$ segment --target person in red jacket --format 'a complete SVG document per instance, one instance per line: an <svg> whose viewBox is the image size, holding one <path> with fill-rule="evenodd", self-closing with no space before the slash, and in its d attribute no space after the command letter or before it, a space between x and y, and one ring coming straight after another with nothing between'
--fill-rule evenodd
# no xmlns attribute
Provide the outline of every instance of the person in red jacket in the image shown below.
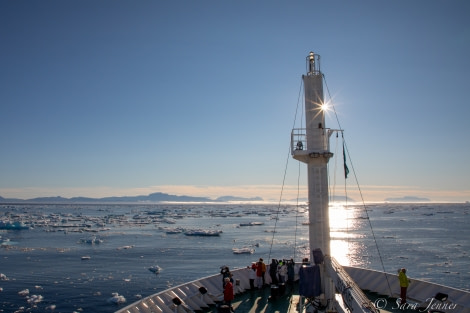
<svg viewBox="0 0 470 313"><path fill-rule="evenodd" d="M232 307L231 303L234 298L234 294L233 285L231 282L229 277L226 277L225 279L224 294L224 300L225 304L227 304L232 312L234 311Z"/></svg>
<svg viewBox="0 0 470 313"><path fill-rule="evenodd" d="M260 258L256 265L257 286L260 290L264 285L265 283L265 279L264 277L266 270L266 266L264 263L262 258Z"/></svg>

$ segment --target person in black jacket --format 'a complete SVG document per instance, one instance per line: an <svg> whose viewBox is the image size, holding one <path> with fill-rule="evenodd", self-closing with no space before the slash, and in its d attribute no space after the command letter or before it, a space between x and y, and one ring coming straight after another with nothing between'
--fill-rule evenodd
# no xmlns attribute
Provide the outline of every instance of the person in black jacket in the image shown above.
<svg viewBox="0 0 470 313"><path fill-rule="evenodd" d="M272 284L278 285L278 276L277 278L278 270L278 262L276 259L272 259L272 263L270 265L269 271L272 282Z"/></svg>

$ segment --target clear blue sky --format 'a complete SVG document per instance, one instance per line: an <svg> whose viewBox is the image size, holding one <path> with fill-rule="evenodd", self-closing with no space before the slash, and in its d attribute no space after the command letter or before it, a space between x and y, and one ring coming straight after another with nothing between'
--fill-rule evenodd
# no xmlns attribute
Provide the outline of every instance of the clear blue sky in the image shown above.
<svg viewBox="0 0 470 313"><path fill-rule="evenodd" d="M158 192L214 197L226 195L257 196L272 200L279 197L306 55L312 50L321 55L321 65L343 128L355 171L366 199L372 201L409 195L429 198L435 201L470 201L469 86L470 78L470 1L465 1L163 1L51 1L17 0L0 2L0 196L26 199L39 196L84 196L137 195ZM286 181L286 195L296 189L298 163L290 159ZM333 118L327 126L337 128ZM349 177L348 184L356 183Z"/></svg>

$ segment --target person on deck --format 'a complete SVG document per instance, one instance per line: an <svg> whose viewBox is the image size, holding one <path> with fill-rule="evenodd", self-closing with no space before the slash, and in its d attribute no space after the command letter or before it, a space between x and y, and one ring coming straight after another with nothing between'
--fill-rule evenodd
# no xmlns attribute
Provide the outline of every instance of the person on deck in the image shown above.
<svg viewBox="0 0 470 313"><path fill-rule="evenodd" d="M261 267L262 271L262 275L263 287L266 284L265 279L266 268L266 264L264 263L262 258L260 258Z"/></svg>
<svg viewBox="0 0 470 313"><path fill-rule="evenodd" d="M293 259L289 260L291 261L287 261L287 274L288 280L286 281L290 284L293 284L295 277L295 263Z"/></svg>
<svg viewBox="0 0 470 313"><path fill-rule="evenodd" d="M258 288L260 289L263 287L264 283L264 277L263 266L264 264L262 259L260 257L260 261L256 263L256 283Z"/></svg>
<svg viewBox="0 0 470 313"><path fill-rule="evenodd" d="M398 271L398 275L400 286L400 290L401 304L405 304L406 302L407 289L410 283L410 281L407 277L405 268L403 268Z"/></svg>
<svg viewBox="0 0 470 313"><path fill-rule="evenodd" d="M279 274L279 279L280 283L286 283L287 281L287 268L286 261L284 260L279 262L278 272Z"/></svg>
<svg viewBox="0 0 470 313"><path fill-rule="evenodd" d="M254 290L255 288L254 281L255 283L256 276L256 272L257 266L256 268L256 263L252 263L251 267L249 266L248 265L249 271L249 276L250 290Z"/></svg>
<svg viewBox="0 0 470 313"><path fill-rule="evenodd" d="M276 259L272 259L272 264L271 262L269 271L272 283L272 284L277 285L278 283L278 276L277 278L278 270L278 262Z"/></svg>
<svg viewBox="0 0 470 313"><path fill-rule="evenodd" d="M230 278L232 276L228 267L227 266L223 266L221 269L222 278L223 286L224 288L225 284L225 278Z"/></svg>
<svg viewBox="0 0 470 313"><path fill-rule="evenodd" d="M234 311L232 306L231 303L234 298L234 292L233 285L231 282L229 277L227 277L223 280L225 281L224 292L224 300L225 304L229 306L231 311L233 312Z"/></svg>

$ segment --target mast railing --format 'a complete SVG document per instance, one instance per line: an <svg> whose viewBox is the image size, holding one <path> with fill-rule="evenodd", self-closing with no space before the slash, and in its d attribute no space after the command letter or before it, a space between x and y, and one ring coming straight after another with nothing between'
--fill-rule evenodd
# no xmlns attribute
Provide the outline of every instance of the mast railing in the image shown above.
<svg viewBox="0 0 470 313"><path fill-rule="evenodd" d="M315 147L309 147L308 144L306 132L306 128L293 128L291 134L291 155L297 154L301 152L316 152L320 153L325 152L329 152L329 140L330 134L335 130L331 130L328 128L323 128L318 131L323 132L323 136L320 136L320 141L315 142Z"/></svg>
<svg viewBox="0 0 470 313"><path fill-rule="evenodd" d="M320 55L313 53L315 52L310 52L306 59L307 69L307 74L308 76L317 75L321 75L320 66Z"/></svg>

